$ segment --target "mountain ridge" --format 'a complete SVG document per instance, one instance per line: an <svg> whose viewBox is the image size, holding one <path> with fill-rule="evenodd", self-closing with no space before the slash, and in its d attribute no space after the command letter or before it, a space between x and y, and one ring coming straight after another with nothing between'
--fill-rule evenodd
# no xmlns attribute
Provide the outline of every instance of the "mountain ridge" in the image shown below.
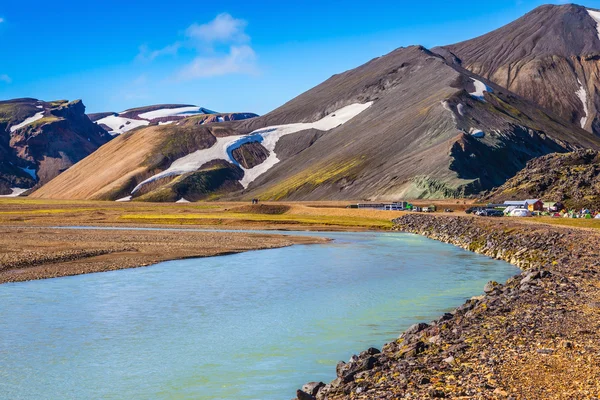
<svg viewBox="0 0 600 400"><path fill-rule="evenodd" d="M113 142L35 193L34 197L102 198L115 200L121 197L153 201L198 200L218 197L244 199L256 197L267 200L380 199L395 199L403 197L458 197L472 194L500 185L524 167L528 160L548 153L571 151L581 147L600 148L600 139L540 108L531 102L466 70L421 46L413 46L399 49L356 68L334 76L264 116L250 119L203 126L188 118L175 125L142 128L128 133L122 142L138 143L138 137L150 135L181 142L179 130L187 131L186 145L177 144L178 152L165 151L164 142L148 149L147 157L106 178L100 185L91 172L111 156L107 152L122 141ZM210 156L225 142L235 146L253 143L252 154L269 154L265 157L257 156L252 160L253 168L244 170L241 180L239 163L224 153L211 161ZM373 103L335 127L315 131L310 129L345 109ZM191 180L204 183L197 185L180 184ZM99 186L93 194L84 188ZM189 187L200 188L196 193Z"/></svg>
<svg viewBox="0 0 600 400"><path fill-rule="evenodd" d="M600 77L600 11L573 4L540 6L522 17L500 28L476 38L450 45L438 47L433 50L447 59L536 103L566 120L579 125L590 132L600 135Z"/></svg>

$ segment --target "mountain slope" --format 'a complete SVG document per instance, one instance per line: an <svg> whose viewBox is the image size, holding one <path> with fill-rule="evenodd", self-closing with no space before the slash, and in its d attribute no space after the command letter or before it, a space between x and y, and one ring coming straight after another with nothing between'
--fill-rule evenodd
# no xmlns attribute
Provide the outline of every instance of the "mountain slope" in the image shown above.
<svg viewBox="0 0 600 400"><path fill-rule="evenodd" d="M544 111L534 104L486 81L420 46L400 49L330 79L264 116L243 121L202 125L192 117L173 125L143 128L121 136L35 193L36 197L116 199L131 196L139 200L172 201L182 197L192 200L225 195L246 198L311 200L324 199L397 199L403 197L441 197L464 196L500 185L524 167L528 160L548 153L568 151L582 147L600 149L600 139L576 126ZM153 138L145 153L120 168L114 168L113 162L128 155L146 135ZM113 172L99 178L98 170Z"/></svg>
<svg viewBox="0 0 600 400"><path fill-rule="evenodd" d="M452 61L458 63L469 70L539 104L566 120L579 125L591 132L600 135L600 11L571 4L558 6L550 5L541 6L519 19L501 28L480 37L456 44L432 50Z"/></svg>
<svg viewBox="0 0 600 400"><path fill-rule="evenodd" d="M0 102L0 196L16 195L34 187L38 187L51 180L63 171L90 154L110 140L110 135L91 121L85 114L85 107L80 100L70 102L64 101L46 102L27 98Z"/></svg>
<svg viewBox="0 0 600 400"><path fill-rule="evenodd" d="M490 201L497 202L508 200L528 198L539 198L549 201L560 201L570 208L581 208L586 207L594 209L600 208L600 153L592 150L582 150L564 154L552 154L531 160L523 170L500 187L494 190L485 198Z"/></svg>
<svg viewBox="0 0 600 400"><path fill-rule="evenodd" d="M218 113L205 108L191 105L175 104L159 104L161 105L146 106L127 110L120 113L107 112L92 114L89 115L90 119L107 131L112 135L118 135L143 126L170 124L184 119L191 116L202 116L204 124L209 123L239 120L256 117L256 114L248 113Z"/></svg>

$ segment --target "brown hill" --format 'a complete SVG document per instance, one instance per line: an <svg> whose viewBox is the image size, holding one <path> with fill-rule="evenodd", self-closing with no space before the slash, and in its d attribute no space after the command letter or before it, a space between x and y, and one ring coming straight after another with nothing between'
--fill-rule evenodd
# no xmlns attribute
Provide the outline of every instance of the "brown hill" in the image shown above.
<svg viewBox="0 0 600 400"><path fill-rule="evenodd" d="M80 100L71 102L63 101L47 102L27 98L0 102L0 195L16 194L19 190L38 187L51 180L60 173L87 156L110 140L110 136L101 128L92 122L85 114L85 107Z"/></svg>
<svg viewBox="0 0 600 400"><path fill-rule="evenodd" d="M519 19L501 28L480 37L456 44L434 49L434 51L459 64L471 71L535 102L566 120L575 123L600 136L600 43L598 23L600 19L600 11L595 10L572 4L558 6L552 5L541 6Z"/></svg>
<svg viewBox="0 0 600 400"><path fill-rule="evenodd" d="M567 207L574 208L589 207L595 209L600 209L600 153L593 150L582 150L564 154L552 154L531 160L523 170L500 187L494 190L485 199L489 201L498 202L509 200L531 198L538 198L550 201L562 201Z"/></svg>
<svg viewBox="0 0 600 400"><path fill-rule="evenodd" d="M172 125L137 129L116 139L36 192L34 197L115 199L132 195L134 199L172 201L182 197L191 200L225 195L241 198L312 200L329 199L396 199L404 197L441 197L464 196L500 185L524 167L528 160L546 154L584 148L600 149L600 139L573 125L543 110L538 106L465 70L420 46L400 49L330 79L264 116L247 120L205 125L194 116ZM360 111L349 117L348 110ZM235 157L232 151L241 148Z"/></svg>

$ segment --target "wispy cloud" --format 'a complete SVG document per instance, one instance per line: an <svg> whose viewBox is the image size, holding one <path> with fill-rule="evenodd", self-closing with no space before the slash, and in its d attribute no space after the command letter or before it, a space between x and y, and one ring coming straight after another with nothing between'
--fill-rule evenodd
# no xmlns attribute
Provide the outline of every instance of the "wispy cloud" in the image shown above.
<svg viewBox="0 0 600 400"><path fill-rule="evenodd" d="M0 82L2 82L8 84L12 83L12 79L7 75L5 74L0 74Z"/></svg>
<svg viewBox="0 0 600 400"><path fill-rule="evenodd" d="M176 55L180 48L181 48L181 44L178 42L167 46L161 49L155 50L150 50L147 45L140 45L139 52L136 59L142 61L152 61L157 58L162 56L169 55Z"/></svg>
<svg viewBox="0 0 600 400"><path fill-rule="evenodd" d="M0 17L0 23L1 23L5 22L4 18Z"/></svg>
<svg viewBox="0 0 600 400"><path fill-rule="evenodd" d="M176 77L181 80L186 80L219 76L234 74L253 74L257 72L256 61L256 55L254 51L250 46L244 45L240 46L231 46L227 54L210 57L198 56L192 62L181 69Z"/></svg>
<svg viewBox="0 0 600 400"><path fill-rule="evenodd" d="M186 36L191 39L209 44L222 43L241 43L250 42L250 37L244 32L247 25L245 20L233 18L230 14L226 13L218 14L216 18L209 22L201 25L193 24L186 29Z"/></svg>
<svg viewBox="0 0 600 400"><path fill-rule="evenodd" d="M179 71L175 72L175 78L179 80L188 80L235 74L255 74L258 69L256 64L257 56L250 44L251 38L246 32L247 22L242 19L237 19L227 13L221 13L209 22L201 24L195 23L185 29L184 38L160 49L152 50L146 45L141 46L136 59L140 61L150 62L163 56L176 56L184 49L191 50L195 55L192 61L183 66Z"/></svg>

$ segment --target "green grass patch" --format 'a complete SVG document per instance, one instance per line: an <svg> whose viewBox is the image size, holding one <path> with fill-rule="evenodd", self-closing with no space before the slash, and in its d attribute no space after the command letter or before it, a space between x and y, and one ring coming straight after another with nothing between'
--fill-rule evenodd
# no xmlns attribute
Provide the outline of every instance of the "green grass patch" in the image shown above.
<svg viewBox="0 0 600 400"><path fill-rule="evenodd" d="M285 180L269 188L258 197L262 200L280 200L288 196L306 186L315 187L327 183L331 183L346 178L352 179L356 174L359 167L362 161L359 158L345 162L335 163L327 165L320 165L296 174Z"/></svg>

